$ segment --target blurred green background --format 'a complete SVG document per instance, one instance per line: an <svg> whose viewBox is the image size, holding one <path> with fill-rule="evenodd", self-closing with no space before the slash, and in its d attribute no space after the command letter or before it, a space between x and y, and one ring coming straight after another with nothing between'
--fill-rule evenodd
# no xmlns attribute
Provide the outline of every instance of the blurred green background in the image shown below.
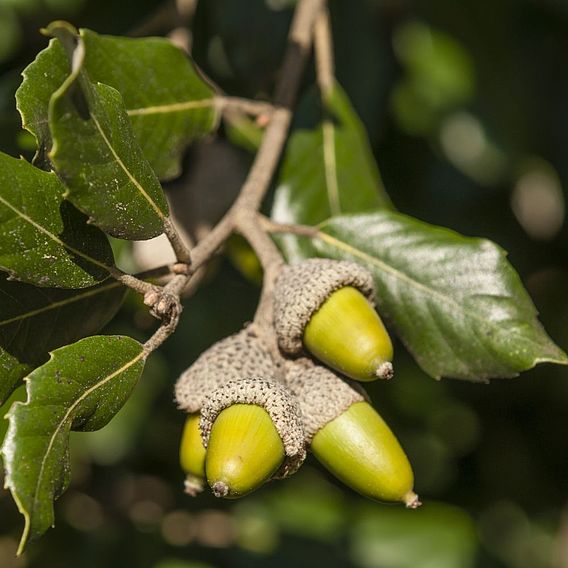
<svg viewBox="0 0 568 568"><path fill-rule="evenodd" d="M338 484L311 460L292 480L272 483L239 502L221 502L208 495L193 499L183 494L176 453L184 417L174 408L172 386L180 372L205 348L252 318L259 289L236 242L227 258L214 262L200 290L188 300L179 330L151 360L134 396L111 424L98 433L73 435L73 481L70 489L56 504L57 526L18 559L13 557L23 522L7 491L0 493L0 567L82 567L193 568L311 566L367 568L564 568L568 567L568 370L544 365L515 379L477 385L453 381L437 382L423 375L399 344L395 356L396 380L370 387L375 404L405 446L416 472L416 488L426 504L418 512L367 502ZM564 220L568 180L568 2L564 0L428 0L331 0L338 77L366 125L386 186L397 208L429 222L448 226L466 234L489 237L508 250L538 308L545 327L562 348L568 348L568 226ZM53 19L67 19L77 25L112 34L165 34L172 28L172 3L154 0L0 0L0 151L30 157L31 141L21 130L14 99L22 70L47 43L37 30ZM206 73L230 95L269 97L282 52L294 0L202 0L190 20L193 56ZM192 185L210 188L202 210L223 209L227 195L237 189L251 156L228 145L222 131L217 141L205 141L188 153L184 182L170 183L173 196ZM106 331L146 338L155 324L133 297ZM306 74L305 88L313 82L312 70ZM129 250L119 251L127 264Z"/></svg>

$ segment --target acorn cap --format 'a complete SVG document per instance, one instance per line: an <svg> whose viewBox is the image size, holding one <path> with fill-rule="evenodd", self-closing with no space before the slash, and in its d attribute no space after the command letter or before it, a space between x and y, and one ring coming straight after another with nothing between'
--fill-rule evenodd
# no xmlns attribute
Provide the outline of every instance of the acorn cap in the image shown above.
<svg viewBox="0 0 568 568"><path fill-rule="evenodd" d="M195 362L185 371L180 376L175 386L175 399L179 408L191 413L200 411L204 401L215 389L232 380L237 380L248 377L272 377L276 375L277 370L269 351L263 340L257 335L251 326L218 342L201 354Z"/></svg>
<svg viewBox="0 0 568 568"><path fill-rule="evenodd" d="M207 447L213 424L222 410L234 404L250 404L259 406L265 409L269 415L282 441L285 457L281 467L273 477L278 478L285 478L296 472L303 462L306 456L305 443L305 436L299 409L297 403L284 385L271 379L263 378L247 378L230 381L210 394L202 408L200 426L204 446Z"/></svg>
<svg viewBox="0 0 568 568"><path fill-rule="evenodd" d="M295 361L289 361L286 365L286 383L290 390L296 398L300 407L307 443L311 442L316 433L331 421L344 412L355 402L369 401L368 395L358 383L341 377L327 368L315 364L309 359L303 358Z"/></svg>
<svg viewBox="0 0 568 568"><path fill-rule="evenodd" d="M303 349L302 339L305 327L313 315L333 292L345 286L351 286L357 289L373 304L375 293L372 275L364 268L356 263L348 261L338 261L327 259L313 258L294 264L285 266L281 271L277 280L274 296L274 323L279 345L284 352L293 355L301 353Z"/></svg>

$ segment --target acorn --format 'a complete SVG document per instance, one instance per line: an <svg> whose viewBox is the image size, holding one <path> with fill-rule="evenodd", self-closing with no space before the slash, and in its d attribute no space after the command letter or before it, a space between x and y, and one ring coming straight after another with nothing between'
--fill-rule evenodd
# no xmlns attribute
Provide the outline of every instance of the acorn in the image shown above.
<svg viewBox="0 0 568 568"><path fill-rule="evenodd" d="M194 497L203 490L203 481L205 478L205 455L206 451L203 445L199 428L200 417L199 413L192 413L187 417L183 431L180 447L180 463L182 470L186 473L185 486L185 492Z"/></svg>
<svg viewBox="0 0 568 568"><path fill-rule="evenodd" d="M263 340L257 334L253 326L249 326L241 331L218 342L201 354L198 358L179 378L175 387L175 398L179 408L189 413L185 424L180 447L180 461L182 469L186 473L185 492L194 497L202 491L205 479L205 450L199 429L200 411L204 402L215 389L229 381L259 374L263 376L275 376L277 369Z"/></svg>
<svg viewBox="0 0 568 568"><path fill-rule="evenodd" d="M280 349L288 355L300 356L304 348L326 365L353 379L360 381L371 381L379 378L390 379L393 375L392 359L393 347L389 336L374 306L375 291L372 276L365 268L353 262L314 258L284 267L278 277L274 297L274 324Z"/></svg>
<svg viewBox="0 0 568 568"><path fill-rule="evenodd" d="M240 380L231 381L213 392L202 407L200 427L206 451L205 466L206 477L215 497L237 498L252 492L269 479L287 477L296 472L305 458L305 436L297 403L283 384L267 378L248 378Z"/></svg>
<svg viewBox="0 0 568 568"><path fill-rule="evenodd" d="M372 407L366 394L359 385L340 377L327 368L313 364L310 360L302 359L288 364L286 380L290 390L298 400L303 418L307 441L313 454L328 470L345 484L364 496L377 501L402 502L409 508L417 508L421 503L413 490L414 476L408 459L395 436L376 410Z"/></svg>

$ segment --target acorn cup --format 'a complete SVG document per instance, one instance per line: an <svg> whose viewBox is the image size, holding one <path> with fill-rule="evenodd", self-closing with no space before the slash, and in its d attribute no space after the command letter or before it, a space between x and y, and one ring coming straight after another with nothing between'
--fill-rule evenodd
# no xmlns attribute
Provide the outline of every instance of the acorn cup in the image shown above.
<svg viewBox="0 0 568 568"><path fill-rule="evenodd" d="M302 413L307 442L311 444L311 452L327 469L344 483L362 495L377 501L402 502L409 508L417 508L421 503L413 490L414 478L410 464L398 441L388 426L368 402L368 397L359 385L343 379L328 369L315 365L309 359L301 359L287 364L286 381L290 390L297 398Z"/></svg>
<svg viewBox="0 0 568 568"><path fill-rule="evenodd" d="M181 374L175 385L175 398L178 408L189 413L199 412L204 402L215 389L232 380L237 380L244 377L259 376L274 377L278 371L267 347L261 337L255 333L253 326L249 326L237 333L219 341L203 352L189 368Z"/></svg>
<svg viewBox="0 0 568 568"><path fill-rule="evenodd" d="M185 482L185 492L193 496L202 491L205 479L205 450L199 428L200 412L204 402L216 388L230 381L248 376L274 376L277 370L267 348L261 338L249 327L216 343L202 354L179 378L175 387L175 398L179 408L189 413L185 424L180 447L180 464L187 476Z"/></svg>
<svg viewBox="0 0 568 568"><path fill-rule="evenodd" d="M360 381L371 381L379 378L390 379L393 375L392 359L393 347L389 336L373 304L375 294L372 276L366 269L353 262L314 258L283 268L278 278L275 291L274 323L279 346L283 352L295 356L301 355L304 348L326 365L353 379Z"/></svg>
<svg viewBox="0 0 568 568"><path fill-rule="evenodd" d="M305 435L297 404L284 385L270 379L260 378L247 378L241 380L231 381L213 392L202 408L200 427L206 451L205 466L206 478L215 496L229 498L241 497L255 490L269 479L287 477L296 472L305 458Z"/></svg>

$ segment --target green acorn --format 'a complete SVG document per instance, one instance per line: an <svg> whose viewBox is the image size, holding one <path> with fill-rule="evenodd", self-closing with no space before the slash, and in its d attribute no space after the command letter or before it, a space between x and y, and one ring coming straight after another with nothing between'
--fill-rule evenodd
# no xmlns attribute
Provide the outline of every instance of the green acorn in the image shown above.
<svg viewBox="0 0 568 568"><path fill-rule="evenodd" d="M180 449L180 460L182 468L186 474L185 491L193 497L202 491L205 478L205 450L199 429L200 412L204 402L215 389L231 380L259 374L263 376L275 376L277 369L263 341L257 334L253 325L216 343L202 354L179 378L175 387L175 396L178 407L189 413L184 429Z"/></svg>
<svg viewBox="0 0 568 568"><path fill-rule="evenodd" d="M183 431L180 447L180 463L182 470L186 473L185 490L190 496L195 496L203 490L203 482L205 478L205 457L206 451L203 445L199 428L200 417L199 413L192 413L187 417Z"/></svg>
<svg viewBox="0 0 568 568"><path fill-rule="evenodd" d="M251 378L230 382L214 391L203 406L200 427L206 448L205 469L207 480L216 497L237 498L252 492L269 479L287 477L297 470L305 458L304 432L297 404L282 384L269 379Z"/></svg>
<svg viewBox="0 0 568 568"><path fill-rule="evenodd" d="M215 496L234 498L245 495L261 485L277 471L284 459L284 447L277 431L269 415L263 407L249 404L234 404L223 410L216 419L213 425L208 445L206 476Z"/></svg>
<svg viewBox="0 0 568 568"><path fill-rule="evenodd" d="M286 381L291 391L296 397L300 405L307 439L316 458L332 473L347 485L364 496L379 501L400 501L410 508L417 508L421 504L413 490L414 478L410 464L398 441L388 426L372 406L360 386L343 379L324 367L314 365L311 361L304 359L288 364Z"/></svg>
<svg viewBox="0 0 568 568"><path fill-rule="evenodd" d="M390 338L373 305L374 287L371 274L358 264L347 261L335 261L327 259L310 259L297 264L284 267L278 278L275 293L275 327L279 345L283 352L292 355L301 355L303 347L326 365L355 380L370 381L380 378L388 379L393 376L392 358L393 348Z"/></svg>

